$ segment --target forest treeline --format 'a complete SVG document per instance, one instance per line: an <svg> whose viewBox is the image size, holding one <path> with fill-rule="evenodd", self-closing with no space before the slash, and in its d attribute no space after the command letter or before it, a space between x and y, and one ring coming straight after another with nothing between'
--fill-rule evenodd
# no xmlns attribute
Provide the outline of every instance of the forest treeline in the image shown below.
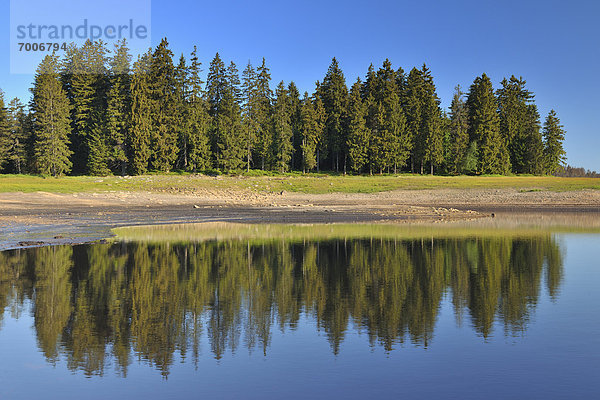
<svg viewBox="0 0 600 400"><path fill-rule="evenodd" d="M586 169L581 167L574 167L570 165L565 165L567 166L562 166L557 169L555 173L556 176L565 177L579 177L596 178L600 178L600 173L593 170Z"/></svg>
<svg viewBox="0 0 600 400"><path fill-rule="evenodd" d="M208 66L206 82L201 79L201 64L195 47L189 59L183 55L176 61L165 38L157 47L138 57L132 65L126 41L119 42L111 52L102 41L69 46L62 58L47 55L37 69L28 108L16 97L6 105L0 96L0 169L6 173L71 174L142 174L148 171L188 171L258 169L284 172L294 170L306 172L324 170L340 172L375 173L408 171L447 174L552 174L564 163L564 130L555 112L551 110L542 126L533 95L522 78L504 78L496 91L489 77L484 74L476 78L466 93L457 86L449 111L442 110L431 70L425 65L406 72L386 59L378 70L371 64L364 78L348 85L337 60L333 59L322 81L317 81L314 92L301 94L294 82L279 82L273 92L270 71L264 58L256 68L249 61L241 73L233 62L227 63L217 53Z"/></svg>
<svg viewBox="0 0 600 400"><path fill-rule="evenodd" d="M309 326L323 332L335 354L339 352L348 332L362 331L372 345L390 351L404 343L427 347L432 344L437 320L444 301L452 303L458 323L467 322L477 334L487 339L497 329L508 335L523 335L544 290L554 299L558 297L563 276L563 265L560 245L551 234L529 237L493 237L397 240L381 238L289 241L279 240L255 241L235 240L188 243L124 243L77 246L57 246L0 252L0 324L4 313L17 317L24 312L32 315L39 348L49 362L64 361L70 370L82 370L87 374L102 374L109 365L114 365L125 376L131 363L141 360L167 374L178 358L197 361L202 353L221 359L228 351L244 348L266 354L275 330L295 330L307 317ZM200 349L204 342L210 349Z"/></svg>

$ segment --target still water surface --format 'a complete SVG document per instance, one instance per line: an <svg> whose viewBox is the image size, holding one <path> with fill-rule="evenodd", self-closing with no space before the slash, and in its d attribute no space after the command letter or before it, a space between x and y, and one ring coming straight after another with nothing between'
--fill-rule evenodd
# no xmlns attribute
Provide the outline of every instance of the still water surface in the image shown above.
<svg viewBox="0 0 600 400"><path fill-rule="evenodd" d="M62 398L286 398L594 398L600 389L600 287L599 234L541 232L494 235L462 232L458 236L400 238L363 236L274 239L229 238L220 240L137 241L8 251L0 253L0 399Z"/></svg>

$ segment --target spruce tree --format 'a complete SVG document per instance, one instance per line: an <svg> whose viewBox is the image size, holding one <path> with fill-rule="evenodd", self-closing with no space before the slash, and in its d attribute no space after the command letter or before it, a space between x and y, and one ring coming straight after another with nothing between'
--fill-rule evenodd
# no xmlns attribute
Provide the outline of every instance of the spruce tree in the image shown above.
<svg viewBox="0 0 600 400"><path fill-rule="evenodd" d="M512 170L516 173L534 173L538 164L541 138L539 116L533 102L534 97L533 93L525 88L526 81L511 75L510 79L503 79L497 92L500 121L500 131L509 152Z"/></svg>
<svg viewBox="0 0 600 400"><path fill-rule="evenodd" d="M191 55L190 66L188 73L187 85L189 89L187 102L186 121L187 123L185 132L187 137L188 155L187 169L191 171L203 170L211 167L210 147L208 134L210 125L210 117L208 113L208 105L206 101L206 97L202 87L203 83L200 77L201 68L201 64L198 59L196 45Z"/></svg>
<svg viewBox="0 0 600 400"><path fill-rule="evenodd" d="M272 112L272 100L273 94L270 88L270 83L271 77L269 68L266 65L265 58L263 58L261 66L257 68L256 101L255 119L257 124L256 145L256 158L260 161L261 169L268 167L270 163L270 157L272 145L272 132L271 128Z"/></svg>
<svg viewBox="0 0 600 400"><path fill-rule="evenodd" d="M467 102L469 113L469 119L468 123L470 140L475 142L479 152L478 157L478 172L486 174L507 174L510 170L510 163L505 140L500 136L499 117L497 111L497 104L491 81L484 73L481 77L477 77L471 86Z"/></svg>
<svg viewBox="0 0 600 400"><path fill-rule="evenodd" d="M319 125L315 108L307 92L305 92L301 105L301 143L300 147L301 151L302 167L303 173L309 172L316 167L316 151L317 141L319 134Z"/></svg>
<svg viewBox="0 0 600 400"><path fill-rule="evenodd" d="M178 127L175 115L177 109L176 105L175 80L175 69L172 59L173 54L169 48L167 40L163 38L152 55L150 69L150 89L152 109L151 154L150 163L153 169L166 172L170 171L174 166L177 156Z"/></svg>
<svg viewBox="0 0 600 400"><path fill-rule="evenodd" d="M317 171L319 171L320 163L321 158L327 156L326 128L327 120L327 116L325 108L323 102L319 96L315 96L314 103L316 122L316 134L315 139L316 147L316 163Z"/></svg>
<svg viewBox="0 0 600 400"><path fill-rule="evenodd" d="M8 151L10 146L10 122L9 115L4 99L4 94L2 90L0 90L0 173L9 159L8 155Z"/></svg>
<svg viewBox="0 0 600 400"><path fill-rule="evenodd" d="M131 96L131 82L130 69L131 57L125 39L115 44L113 55L108 62L110 67L109 74L110 88L107 94L107 102L106 119L108 158L109 165L113 172L123 175L127 174L129 152L128 145L130 124Z"/></svg>
<svg viewBox="0 0 600 400"><path fill-rule="evenodd" d="M376 170L382 175L384 171L389 165L389 161L392 147L391 143L392 139L392 134L387 128L385 114L385 110L381 102L378 102L377 110L375 114L374 125L371 132L370 151L370 156L371 168Z"/></svg>
<svg viewBox="0 0 600 400"><path fill-rule="evenodd" d="M411 144L410 146L412 150L410 158L411 172L415 172L415 166L423 157L424 149L423 140L421 136L423 121L423 103L425 96L425 83L422 75L422 71L414 67L410 72L407 78L404 92L403 107L406 116L407 130L407 137Z"/></svg>
<svg viewBox="0 0 600 400"><path fill-rule="evenodd" d="M18 98L14 98L8 105L8 133L7 150L6 154L10 167L10 171L19 174L23 173L27 164L27 154L26 150L27 140L27 127L26 116L23 105Z"/></svg>
<svg viewBox="0 0 600 400"><path fill-rule="evenodd" d="M132 172L136 174L144 174L148 170L151 153L152 114L153 108L151 95L150 68L152 60L152 55L150 51L139 57L133 66L133 71L131 79L131 128L129 142L131 150L131 157L130 159Z"/></svg>
<svg viewBox="0 0 600 400"><path fill-rule="evenodd" d="M556 114L555 110L551 110L546 118L543 129L543 135L545 172L549 174L554 174L560 167L565 165L566 157L566 153L563 147L563 143L565 138L565 130Z"/></svg>
<svg viewBox="0 0 600 400"><path fill-rule="evenodd" d="M187 171L190 148L188 126L187 120L189 91L188 78L189 73L186 59L181 53L178 65L174 68L173 87L173 128L177 134L177 159L175 164L178 169Z"/></svg>
<svg viewBox="0 0 600 400"><path fill-rule="evenodd" d="M47 55L37 69L32 90L33 96L30 108L32 108L35 137L35 146L34 151L36 168L37 172L46 175L58 176L69 172L72 166L70 159L72 152L69 148L69 134L71 130L70 119L70 104L58 76L58 58L53 55Z"/></svg>
<svg viewBox="0 0 600 400"><path fill-rule="evenodd" d="M88 173L98 175L103 175L108 173L105 130L106 94L108 87L106 65L107 61L105 43L101 41L93 42L88 39L80 48L72 44L67 50L61 74L62 81L72 106L71 118L72 126L70 140L73 153L73 172L77 174Z"/></svg>
<svg viewBox="0 0 600 400"><path fill-rule="evenodd" d="M243 144L243 130L241 120L241 108L238 100L241 96L239 76L237 76L237 69L232 62L227 70L218 53L210 64L207 82L207 90L212 120L212 137L213 149L218 167L228 171L235 170L242 165L245 152Z"/></svg>
<svg viewBox="0 0 600 400"><path fill-rule="evenodd" d="M428 162L430 166L430 173L433 175L435 167L439 166L444 161L443 134L441 127L442 119L441 110L439 106L440 101L437 95L436 90L430 70L423 64L422 73L425 85L425 96L423 102L423 111L422 132L421 137L424 138L425 148L423 160L422 164Z"/></svg>
<svg viewBox="0 0 600 400"><path fill-rule="evenodd" d="M332 170L336 171L340 171L340 163L343 163L345 159L345 146L346 140L345 136L346 130L344 124L346 117L345 112L346 112L348 92L344 76L335 57L334 57L329 67L326 75L319 89L319 93L325 109L327 118L326 122L325 139L327 144L330 163Z"/></svg>
<svg viewBox="0 0 600 400"><path fill-rule="evenodd" d="M301 143L302 139L301 130L301 107L300 92L293 81L288 84L288 93L290 112L290 123L292 130L292 138L293 148L291 165L291 169L301 169L302 154L301 149Z"/></svg>
<svg viewBox="0 0 600 400"><path fill-rule="evenodd" d="M375 97L375 101L383 106L384 116L384 124L380 132L384 132L389 139L385 144L384 157L384 168L389 169L393 167L394 173L405 165L410 155L411 143L406 127L406 118L401 104L398 84L399 80L396 72L392 68L392 64L387 58L377 73Z"/></svg>
<svg viewBox="0 0 600 400"><path fill-rule="evenodd" d="M461 89L460 85L456 86L450 109L450 147L449 151L450 155L450 172L457 174L461 174L465 172L465 161L469 147L468 116L468 111L466 103L464 100L464 94Z"/></svg>
<svg viewBox="0 0 600 400"><path fill-rule="evenodd" d="M257 78L256 71L250 61L249 61L242 74L242 119L244 130L244 135L246 166L247 171L251 169L252 155L256 141L256 132L259 130L256 116L256 112L258 107L257 100Z"/></svg>
<svg viewBox="0 0 600 400"><path fill-rule="evenodd" d="M362 101L360 92L362 86L359 78L350 91L348 106L348 132L347 145L350 168L356 172L360 172L364 166L368 163L370 135L370 131L366 125L366 120L367 108L366 104Z"/></svg>
<svg viewBox="0 0 600 400"><path fill-rule="evenodd" d="M527 139L528 147L527 157L528 163L528 167L526 172L531 174L540 175L544 173L544 150L541 126L539 113L535 104L529 104L527 108L525 134Z"/></svg>
<svg viewBox="0 0 600 400"><path fill-rule="evenodd" d="M292 112L290 105L290 101L287 89L282 80L276 89L276 98L274 106L273 122L274 128L274 157L276 169L281 172L285 172L289 170L293 152L292 135L293 135L290 116Z"/></svg>

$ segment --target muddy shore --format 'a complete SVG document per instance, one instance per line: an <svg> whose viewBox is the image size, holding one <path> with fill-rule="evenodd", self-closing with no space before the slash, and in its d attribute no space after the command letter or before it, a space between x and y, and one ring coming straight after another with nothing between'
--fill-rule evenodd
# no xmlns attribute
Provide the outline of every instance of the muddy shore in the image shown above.
<svg viewBox="0 0 600 400"><path fill-rule="evenodd" d="M585 190L566 192L535 191L525 192L513 189L437 189L433 190L402 190L369 194L306 194L286 192L268 193L226 191L192 195L139 192L113 192L72 194L32 193L0 193L0 250L55 244L75 244L104 239L111 236L110 230L118 226L205 222L280 223L454 223L467 220L493 220L568 221L596 224L600 219L600 190Z"/></svg>

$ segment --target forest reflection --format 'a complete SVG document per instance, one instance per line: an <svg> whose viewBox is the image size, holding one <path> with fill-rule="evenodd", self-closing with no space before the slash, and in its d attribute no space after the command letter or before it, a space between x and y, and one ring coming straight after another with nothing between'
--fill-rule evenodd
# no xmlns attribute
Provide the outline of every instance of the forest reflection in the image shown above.
<svg viewBox="0 0 600 400"><path fill-rule="evenodd" d="M216 359L243 347L267 355L273 330L295 330L305 317L314 321L319 330L325 333L333 353L338 353L348 330L362 331L372 346L382 346L387 352L405 343L427 347L434 337L434 328L442 301L452 302L458 323L469 323L483 339L492 335L495 324L503 326L505 335L523 334L544 286L551 297L557 297L563 273L561 250L553 236L544 234L530 237L490 237L399 240L387 239L342 239L315 241L252 241L232 240L174 244L141 242L48 247L0 252L0 324L4 313L17 317L25 311L33 316L38 346L50 364L63 359L70 370L102 375L111 364L125 377L131 363L141 360L153 366L166 376L178 356L197 363L205 342Z"/></svg>

